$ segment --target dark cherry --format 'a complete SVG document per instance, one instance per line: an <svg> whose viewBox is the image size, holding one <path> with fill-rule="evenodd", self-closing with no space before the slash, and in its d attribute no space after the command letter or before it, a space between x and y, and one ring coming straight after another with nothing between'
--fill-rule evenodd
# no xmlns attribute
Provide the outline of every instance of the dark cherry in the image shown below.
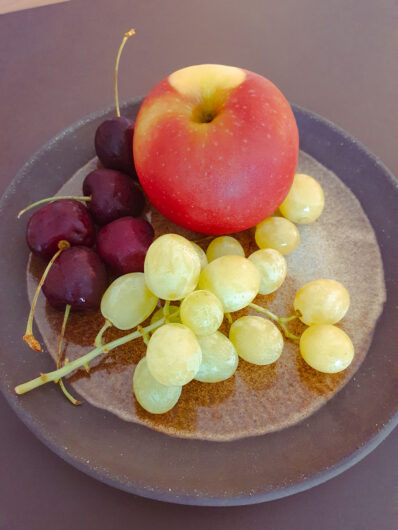
<svg viewBox="0 0 398 530"><path fill-rule="evenodd" d="M26 237L27 243L31 251L36 255L48 260L58 251L58 244L61 240L65 240L69 242L71 246L79 245L92 246L95 240L95 235L94 224L86 207L78 201L69 199L65 199L52 202L42 207L31 216L27 226Z"/></svg>
<svg viewBox="0 0 398 530"><path fill-rule="evenodd" d="M65 250L57 257L52 266L43 285L42 290L51 306L58 310L64 310L67 304L71 306L71 311L84 311L95 310L99 308L102 296L107 287L107 275L105 267L99 256L92 250L83 246L75 246Z"/></svg>
<svg viewBox="0 0 398 530"><path fill-rule="evenodd" d="M83 183L83 194L86 196L91 196L91 200L87 202L87 207L95 222L100 225L105 225L121 217L130 216L136 217L142 213L145 205L145 199L143 194L137 185L126 175L118 171L109 169L97 169L87 175Z"/></svg>
<svg viewBox="0 0 398 530"><path fill-rule="evenodd" d="M125 117L115 117L101 123L97 129L95 136L95 149L98 157L104 167L108 169L114 169L130 175L137 178L134 165L133 156L133 145L134 123Z"/></svg>
<svg viewBox="0 0 398 530"><path fill-rule="evenodd" d="M133 272L143 272L146 253L154 237L154 230L150 223L140 218L125 217L114 221L101 229L98 234L97 239L97 251L102 259L115 273L120 275Z"/></svg>

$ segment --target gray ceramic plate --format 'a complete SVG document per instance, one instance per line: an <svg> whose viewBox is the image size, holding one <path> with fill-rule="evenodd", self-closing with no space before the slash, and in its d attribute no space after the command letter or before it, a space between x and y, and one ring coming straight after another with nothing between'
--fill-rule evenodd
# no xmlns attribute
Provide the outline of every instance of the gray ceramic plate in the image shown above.
<svg viewBox="0 0 398 530"><path fill-rule="evenodd" d="M293 494L325 481L340 473L365 456L381 442L397 423L397 399L393 365L398 337L396 310L398 304L397 259L398 193L397 184L390 172L360 144L328 121L297 107L293 107L300 131L301 148L339 176L358 198L374 228L382 254L387 292L387 302L376 328L372 344L367 356L356 375L330 402L304 421L282 431L232 442L209 442L173 438L136 424L124 422L112 414L86 404L78 409L71 406L53 384L20 399L13 392L14 386L38 373L52 370L53 363L49 356L27 350L21 342L28 308L24 282L28 251L24 243L25 222L13 222L18 211L30 201L55 193L70 176L94 156L93 139L96 127L111 111L98 112L71 126L45 145L21 170L4 195L0 205L3 222L0 227L0 240L3 250L0 260L0 275L2 302L0 306L0 385L7 400L22 420L48 447L80 470L108 484L139 495L172 502L203 505L234 505L261 502ZM141 100L134 100L124 108L124 114L134 116Z"/></svg>

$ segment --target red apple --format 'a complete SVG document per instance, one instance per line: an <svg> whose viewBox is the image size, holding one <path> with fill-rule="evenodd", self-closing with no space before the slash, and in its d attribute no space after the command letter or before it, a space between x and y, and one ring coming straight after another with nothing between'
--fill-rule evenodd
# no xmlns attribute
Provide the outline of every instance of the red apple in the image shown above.
<svg viewBox="0 0 398 530"><path fill-rule="evenodd" d="M241 68L219 65L198 65L181 69L170 75L153 88L142 104L137 118L133 142L134 160L139 179L152 204L166 217L181 226L197 232L214 235L240 231L255 225L273 213L283 201L291 187L297 164L299 146L297 125L288 102L276 86L264 77Z"/></svg>

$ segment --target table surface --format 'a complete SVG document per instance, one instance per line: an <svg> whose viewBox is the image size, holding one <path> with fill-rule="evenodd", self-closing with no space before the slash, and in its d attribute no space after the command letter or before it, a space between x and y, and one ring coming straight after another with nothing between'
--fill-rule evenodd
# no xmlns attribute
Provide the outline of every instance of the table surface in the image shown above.
<svg viewBox="0 0 398 530"><path fill-rule="evenodd" d="M121 63L119 86L122 100L145 93L165 75L183 66L207 62L238 65L267 76L279 86L289 100L329 118L363 142L398 176L398 60L398 3L394 0L336 0L327 2L315 0L246 1L228 0L140 0L73 0L67 3L8 14L0 17L0 85L2 97L0 108L0 193L4 190L26 159L54 134L81 117L113 102L112 79L115 54L123 33L134 26L138 34L127 44ZM0 415L2 430L0 441L0 530L63 529L167 528L252 529L393 530L397 495L397 431L389 436L372 454L343 474L318 487L285 499L259 505L229 508L204 508L172 505L135 497L99 483L71 467L52 453L31 434L0 396Z"/></svg>

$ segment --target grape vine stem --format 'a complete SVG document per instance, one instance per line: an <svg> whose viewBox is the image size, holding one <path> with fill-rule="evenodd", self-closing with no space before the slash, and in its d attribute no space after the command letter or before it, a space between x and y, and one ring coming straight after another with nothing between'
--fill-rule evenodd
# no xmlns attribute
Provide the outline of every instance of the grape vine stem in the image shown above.
<svg viewBox="0 0 398 530"><path fill-rule="evenodd" d="M38 377L20 385L16 386L14 390L18 394L23 394L43 385L49 382L56 381L88 363L100 355L137 338L141 337L141 331L134 331L107 344L99 346L86 354L68 363L56 370L43 374ZM147 333L152 331L164 324L165 319L163 318L156 322L143 328L143 331Z"/></svg>
<svg viewBox="0 0 398 530"><path fill-rule="evenodd" d="M256 311L264 314L279 324L284 333L287 338L294 340L299 340L299 337L291 333L288 329L286 323L295 319L298 318L295 314L289 317L279 317L273 313L269 310L258 305L253 303L249 303L251 304L247 305Z"/></svg>

